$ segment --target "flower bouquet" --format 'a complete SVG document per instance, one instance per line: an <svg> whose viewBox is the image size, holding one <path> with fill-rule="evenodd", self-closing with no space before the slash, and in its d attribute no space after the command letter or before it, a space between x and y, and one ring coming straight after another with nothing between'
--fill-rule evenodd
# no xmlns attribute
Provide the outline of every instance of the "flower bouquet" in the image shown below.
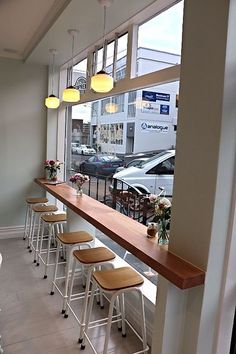
<svg viewBox="0 0 236 354"><path fill-rule="evenodd" d="M77 195L80 195L80 197L83 193L82 187L84 183L89 181L89 177L86 175L84 175L80 173L78 173L74 174L74 175L70 177L69 181L76 185L77 189Z"/></svg>
<svg viewBox="0 0 236 354"><path fill-rule="evenodd" d="M169 240L168 232L170 228L171 212L171 203L169 199L167 198L151 194L149 197L150 202L154 207L154 216L153 221L158 223L159 227L158 234L158 243L161 244L168 244Z"/></svg>
<svg viewBox="0 0 236 354"><path fill-rule="evenodd" d="M48 170L48 179L55 181L57 180L57 172L60 171L60 165L63 163L57 160L46 160L44 163L44 167L47 172Z"/></svg>

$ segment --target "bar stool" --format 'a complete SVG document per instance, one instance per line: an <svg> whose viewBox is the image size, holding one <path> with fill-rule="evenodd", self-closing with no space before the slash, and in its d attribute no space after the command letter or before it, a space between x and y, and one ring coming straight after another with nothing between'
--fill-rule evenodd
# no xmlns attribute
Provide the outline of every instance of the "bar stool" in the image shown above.
<svg viewBox="0 0 236 354"><path fill-rule="evenodd" d="M85 341L87 339L95 353L97 353L87 333L89 328L95 290L97 286L105 293L111 295L108 315L107 321L103 324L106 324L106 332L103 350L103 354L107 354L109 337L110 337L111 325L114 322L121 321L122 325L122 336L126 336L125 324L127 323L143 344L143 349L136 353L143 353L148 351L149 347L147 346L146 333L145 319L143 295L140 288L143 283L143 277L130 267L121 267L123 268L109 269L94 272L92 276L92 286L90 299L88 309L88 314L83 334L83 338L81 346L81 349L85 349ZM124 294L130 292L135 292L139 295L140 305L139 309L140 315L142 336L141 338L125 317ZM113 308L117 297L119 298L121 307L121 318L117 320L113 320Z"/></svg>
<svg viewBox="0 0 236 354"><path fill-rule="evenodd" d="M26 198L26 205L27 203L25 218L24 233L23 240L24 240L29 237L29 233L31 225L32 213L32 206L38 204L44 204L48 202L48 199L43 197L29 197L31 198Z"/></svg>
<svg viewBox="0 0 236 354"><path fill-rule="evenodd" d="M38 205L34 205L32 206L32 210L31 225L28 240L28 246L29 252L35 251L35 248L37 248L37 241L39 238L40 231L41 225L41 216L47 214L52 214L52 213L57 211L58 209L56 205L46 205L40 204ZM36 221L36 217L38 220L38 225L37 234L35 237L35 231ZM34 247L34 243L36 240L36 247Z"/></svg>
<svg viewBox="0 0 236 354"><path fill-rule="evenodd" d="M93 248L80 250L75 250L73 253L73 257L74 257L72 269L71 280L69 290L68 300L66 304L66 308L64 317L67 318L68 316L68 309L70 309L80 325L80 336L78 342L82 343L83 338L82 337L83 329L85 325L85 321L87 313L88 301L90 290L91 279L94 269L99 268L105 265L111 265L114 260L116 256L112 251L105 247L97 247ZM77 262L83 267L87 267L87 277L85 291L84 293L76 294L72 294L73 289L76 266ZM74 300L82 299L83 297L84 301L83 308L80 320L71 307L70 303ZM103 300L101 295L100 297L100 303L102 309L103 307Z"/></svg>
<svg viewBox="0 0 236 354"><path fill-rule="evenodd" d="M51 291L50 295L54 295L55 287L63 298L62 314L64 314L66 309L66 303L68 296L68 287L70 274L70 270L72 258L72 251L76 248L85 247L92 248L92 243L94 239L92 235L85 231L78 231L74 232L59 233L56 238L57 242L57 250L53 278ZM66 263L65 272L65 276L57 277L58 270L58 265ZM65 250L66 258L66 262L59 262L59 255L61 247L64 252ZM65 282L64 293L60 289L59 284L57 284L57 280L61 280L65 278Z"/></svg>
<svg viewBox="0 0 236 354"><path fill-rule="evenodd" d="M41 215L42 229L40 239L40 246L38 250L36 253L35 257L37 261L37 266L39 266L39 261L40 259L45 266L44 277L45 280L47 277L47 271L49 266L55 265L55 261L54 263L49 263L50 259L50 253L55 252L56 252L57 248L51 248L51 242L53 237L53 245L55 245L56 239L56 233L63 232L63 225L66 224L67 218L67 216L65 213L63 213L59 214ZM49 233L47 237L47 247L44 249L42 248L43 244L43 240L45 239L44 232L45 226L48 225L49 229ZM45 254L46 252L46 259L45 261L42 255ZM37 244L38 246L39 239L38 237L37 240ZM56 226L56 231L55 229Z"/></svg>

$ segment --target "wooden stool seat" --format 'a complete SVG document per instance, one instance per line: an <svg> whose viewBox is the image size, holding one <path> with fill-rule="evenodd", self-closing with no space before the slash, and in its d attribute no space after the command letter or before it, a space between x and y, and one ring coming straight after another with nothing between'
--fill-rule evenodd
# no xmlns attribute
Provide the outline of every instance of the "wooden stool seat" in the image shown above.
<svg viewBox="0 0 236 354"><path fill-rule="evenodd" d="M122 268L109 269L98 271L93 272L93 277L96 281L99 286L105 290L110 291L112 291L124 289L132 287L136 287L142 285L144 281L143 280L143 279L136 271L129 267L120 267Z"/></svg>
<svg viewBox="0 0 236 354"><path fill-rule="evenodd" d="M87 232L85 231L75 231L77 232L73 232L59 233L57 237L61 243L66 244L75 244L89 242L93 241L93 236Z"/></svg>
<svg viewBox="0 0 236 354"><path fill-rule="evenodd" d="M54 205L36 205L32 207L32 210L35 212L39 212L43 213L50 212L54 212L58 210L58 208Z"/></svg>
<svg viewBox="0 0 236 354"><path fill-rule="evenodd" d="M74 257L81 263L86 264L93 264L111 261L111 260L115 259L115 254L108 249L104 247L97 247L95 248L86 249L80 250L75 250L73 253Z"/></svg>
<svg viewBox="0 0 236 354"><path fill-rule="evenodd" d="M63 222L67 221L67 216L64 212L63 214L58 214L44 215L42 216L42 220L47 223L52 223Z"/></svg>
<svg viewBox="0 0 236 354"><path fill-rule="evenodd" d="M29 197L31 198L26 198L26 202L29 204L46 203L48 202L48 199L45 197Z"/></svg>

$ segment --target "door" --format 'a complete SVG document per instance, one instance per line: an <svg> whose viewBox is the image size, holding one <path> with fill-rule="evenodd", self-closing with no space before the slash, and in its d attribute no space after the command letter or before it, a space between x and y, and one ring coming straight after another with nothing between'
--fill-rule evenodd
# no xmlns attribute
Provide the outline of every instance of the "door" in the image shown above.
<svg viewBox="0 0 236 354"><path fill-rule="evenodd" d="M149 183L149 189L151 193L157 194L161 193L159 187L164 187L166 195L167 196L172 196L173 187L174 171L175 158L176 157L172 156L156 165L148 171L146 173Z"/></svg>

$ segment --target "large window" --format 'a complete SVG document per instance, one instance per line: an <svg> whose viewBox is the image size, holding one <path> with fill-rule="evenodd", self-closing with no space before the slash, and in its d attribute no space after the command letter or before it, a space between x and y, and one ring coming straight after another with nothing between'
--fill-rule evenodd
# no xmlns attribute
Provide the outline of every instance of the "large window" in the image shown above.
<svg viewBox="0 0 236 354"><path fill-rule="evenodd" d="M183 13L183 1L182 1L168 9L150 20L139 26L138 35L137 62L137 76L139 76L166 68L180 63L181 57L182 31Z"/></svg>
<svg viewBox="0 0 236 354"><path fill-rule="evenodd" d="M114 40L107 44L107 48L106 46L107 51L105 61L105 68L108 73L112 75L113 73L114 65L115 63L116 71L115 69L116 80L119 80L125 77L126 73L127 50L128 33L127 35L127 33L117 38L117 53L116 58L114 58L115 40ZM94 54L94 72L98 72L98 71L102 70L103 62L103 48L101 48L96 52Z"/></svg>

